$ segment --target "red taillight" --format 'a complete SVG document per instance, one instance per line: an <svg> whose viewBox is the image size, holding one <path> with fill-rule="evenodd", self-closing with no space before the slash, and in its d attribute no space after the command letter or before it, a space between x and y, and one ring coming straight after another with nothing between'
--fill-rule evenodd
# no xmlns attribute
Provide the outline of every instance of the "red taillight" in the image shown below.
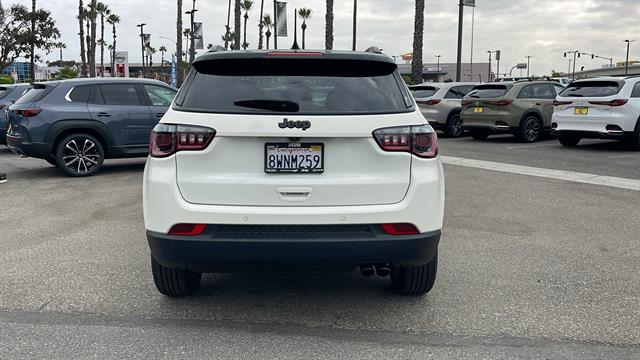
<svg viewBox="0 0 640 360"><path fill-rule="evenodd" d="M392 223L390 224L382 224L383 231L390 235L413 235L420 234L418 230L413 224L405 223Z"/></svg>
<svg viewBox="0 0 640 360"><path fill-rule="evenodd" d="M189 236L196 236L202 234L206 228L206 224L175 224L170 230L168 234L170 235Z"/></svg>
<svg viewBox="0 0 640 360"><path fill-rule="evenodd" d="M386 128L376 130L372 133L380 147L386 151L399 151L408 152L423 158L432 158L436 157L438 153L437 136L432 128L428 125L421 125L417 126L409 126Z"/></svg>
<svg viewBox="0 0 640 360"><path fill-rule="evenodd" d="M159 124L152 130L150 141L150 155L153 157L166 157L183 150L203 150L210 144L216 133L214 129L197 126L191 126L164 124Z"/></svg>
<svg viewBox="0 0 640 360"><path fill-rule="evenodd" d="M612 106L612 107L625 105L628 101L627 99L614 99L616 100L606 101L589 101L590 104L597 105L605 105Z"/></svg>
<svg viewBox="0 0 640 360"><path fill-rule="evenodd" d="M318 57L323 56L323 52L315 52L291 51L285 52L287 51L283 51L281 52L271 52L267 53L267 57Z"/></svg>
<svg viewBox="0 0 640 360"><path fill-rule="evenodd" d="M419 104L428 105L436 105L440 103L442 101L439 99L432 99L430 100L425 100L415 101Z"/></svg>
<svg viewBox="0 0 640 360"><path fill-rule="evenodd" d="M513 100L500 100L496 101L485 101L486 104L501 106L505 106L509 105L513 103Z"/></svg>
<svg viewBox="0 0 640 360"><path fill-rule="evenodd" d="M35 108L28 108L30 109L12 110L12 114L13 113L17 115L21 115L23 117L32 117L38 115L42 110L43 109Z"/></svg>
<svg viewBox="0 0 640 360"><path fill-rule="evenodd" d="M569 105L573 103L572 101L562 101L554 100L553 102L553 106Z"/></svg>

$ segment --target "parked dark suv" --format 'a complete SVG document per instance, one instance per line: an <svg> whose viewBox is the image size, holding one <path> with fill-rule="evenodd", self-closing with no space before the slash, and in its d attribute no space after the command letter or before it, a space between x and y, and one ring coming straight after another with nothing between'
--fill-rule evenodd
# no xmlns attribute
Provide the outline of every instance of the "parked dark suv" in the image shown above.
<svg viewBox="0 0 640 360"><path fill-rule="evenodd" d="M6 131L8 127L8 118L7 114L8 108L16 100L25 92L29 89L31 85L27 83L22 83L20 84L9 84L0 86L0 144L6 144Z"/></svg>
<svg viewBox="0 0 640 360"><path fill-rule="evenodd" d="M172 102L176 89L159 81L144 79L74 79L70 80L36 83L9 108L9 128L7 132L7 144L12 151L21 155L44 159L51 164L55 165L70 176L87 176L95 174L100 168L105 158L143 157L147 155L151 130L162 117Z"/></svg>

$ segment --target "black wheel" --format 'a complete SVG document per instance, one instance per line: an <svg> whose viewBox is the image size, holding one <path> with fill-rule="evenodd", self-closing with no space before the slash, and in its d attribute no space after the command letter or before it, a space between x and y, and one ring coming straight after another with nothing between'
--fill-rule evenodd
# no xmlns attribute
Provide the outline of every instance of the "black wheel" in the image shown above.
<svg viewBox="0 0 640 360"><path fill-rule="evenodd" d="M561 144L566 147L575 147L580 142L581 138L576 136L568 135L561 135L563 134L559 135L558 139L560 143Z"/></svg>
<svg viewBox="0 0 640 360"><path fill-rule="evenodd" d="M51 165L56 166L57 166L57 162L56 159L52 158L46 158L45 161Z"/></svg>
<svg viewBox="0 0 640 360"><path fill-rule="evenodd" d="M452 137L456 138L461 136L464 134L464 130L462 126L462 121L460 115L457 111L456 113L451 114L447 122L444 130L446 135Z"/></svg>
<svg viewBox="0 0 640 360"><path fill-rule="evenodd" d="M475 130L471 130L469 131L472 138L476 140L486 140L489 135L488 131L476 129Z"/></svg>
<svg viewBox="0 0 640 360"><path fill-rule="evenodd" d="M165 267L159 264L155 259L151 258L152 273L155 285L158 291L166 296L175 297L181 297L193 294L199 287L202 274L186 270L170 268Z"/></svg>
<svg viewBox="0 0 640 360"><path fill-rule="evenodd" d="M104 158L104 151L103 147L99 141L91 135L80 133L76 133L67 136L60 141L57 146L55 155L56 161L56 166L69 176L80 177L93 175L101 168Z"/></svg>
<svg viewBox="0 0 640 360"><path fill-rule="evenodd" d="M427 293L432 289L436 279L438 254L436 253L431 261L431 262L425 265L416 267L406 267L394 266L391 273L391 281L393 289L399 294L408 295L421 295Z"/></svg>
<svg viewBox="0 0 640 360"><path fill-rule="evenodd" d="M640 121L639 119L637 123L634 130L633 137L630 142L630 146L632 150L640 151Z"/></svg>
<svg viewBox="0 0 640 360"><path fill-rule="evenodd" d="M542 126L540 121L536 116L529 115L522 121L518 130L518 136L522 141L530 143L537 141L541 137L542 131Z"/></svg>

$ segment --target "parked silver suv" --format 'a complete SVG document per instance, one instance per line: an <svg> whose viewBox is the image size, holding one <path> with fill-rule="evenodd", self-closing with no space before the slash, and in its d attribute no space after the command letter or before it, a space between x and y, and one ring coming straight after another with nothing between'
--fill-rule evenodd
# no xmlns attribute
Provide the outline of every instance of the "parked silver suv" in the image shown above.
<svg viewBox="0 0 640 360"><path fill-rule="evenodd" d="M464 131L460 117L461 107L461 100L466 94L470 92L477 83L467 82L453 82L449 83L425 83L409 87L422 113L433 128L444 131L446 135L453 137L459 137L463 135Z"/></svg>

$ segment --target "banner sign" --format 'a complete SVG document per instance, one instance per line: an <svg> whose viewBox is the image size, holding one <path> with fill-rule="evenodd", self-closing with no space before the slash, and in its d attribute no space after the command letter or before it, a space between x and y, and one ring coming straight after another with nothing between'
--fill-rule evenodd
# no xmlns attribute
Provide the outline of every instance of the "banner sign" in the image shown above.
<svg viewBox="0 0 640 360"><path fill-rule="evenodd" d="M463 0L463 5L465 6L474 7L476 6L475 1L476 0Z"/></svg>
<svg viewBox="0 0 640 360"><path fill-rule="evenodd" d="M197 49L204 49L203 35L202 22L194 22L194 48Z"/></svg>
<svg viewBox="0 0 640 360"><path fill-rule="evenodd" d="M176 63L176 59L175 55L172 55L171 72L171 86L176 87L177 85L177 74Z"/></svg>
<svg viewBox="0 0 640 360"><path fill-rule="evenodd" d="M151 56L151 49L150 38L150 34L143 34L143 38L145 53L146 56Z"/></svg>
<svg viewBox="0 0 640 360"><path fill-rule="evenodd" d="M277 28L275 31L275 36L287 37L287 3L278 1L276 3L276 10Z"/></svg>

